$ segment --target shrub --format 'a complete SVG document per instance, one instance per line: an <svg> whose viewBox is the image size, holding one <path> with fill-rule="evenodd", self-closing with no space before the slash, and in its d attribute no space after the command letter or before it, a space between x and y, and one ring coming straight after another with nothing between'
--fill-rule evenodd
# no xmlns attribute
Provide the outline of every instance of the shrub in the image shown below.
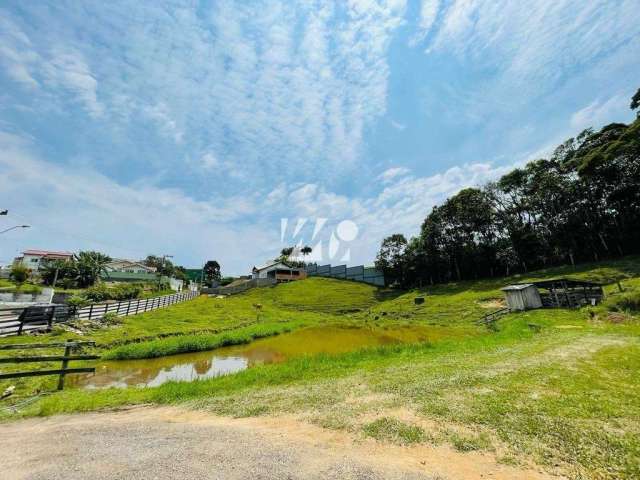
<svg viewBox="0 0 640 480"><path fill-rule="evenodd" d="M136 283L130 284L119 284L112 288L109 292L109 299L120 300L125 300L138 298L138 296L142 293L143 289L143 285Z"/></svg>
<svg viewBox="0 0 640 480"><path fill-rule="evenodd" d="M108 288L103 284L99 284L85 290L84 295L88 300L95 302L99 302L111 299L111 295Z"/></svg>
<svg viewBox="0 0 640 480"><path fill-rule="evenodd" d="M71 306L75 306L77 308L81 308L90 302L85 296L81 295L73 295L68 298L67 297L66 303Z"/></svg>
<svg viewBox="0 0 640 480"><path fill-rule="evenodd" d="M118 325L123 323L123 318L118 316L115 312L107 312L102 319L102 323L104 323L108 325Z"/></svg>
<svg viewBox="0 0 640 480"><path fill-rule="evenodd" d="M22 284L22 283L26 282L29 277L30 271L27 267L19 263L12 266L10 274L10 278L18 284Z"/></svg>
<svg viewBox="0 0 640 480"><path fill-rule="evenodd" d="M613 296L607 301L607 308L611 311L616 312L623 311L636 312L640 311L640 289L635 291L628 291L624 293Z"/></svg>

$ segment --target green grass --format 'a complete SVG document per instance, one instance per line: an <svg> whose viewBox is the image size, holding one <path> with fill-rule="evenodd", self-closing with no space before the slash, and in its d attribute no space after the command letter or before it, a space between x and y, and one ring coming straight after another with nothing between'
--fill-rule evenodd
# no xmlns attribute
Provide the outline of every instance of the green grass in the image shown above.
<svg viewBox="0 0 640 480"><path fill-rule="evenodd" d="M105 360L114 360L135 359L154 358L183 353L204 351L232 345L245 344L256 339L288 332L292 330L292 324L260 324L233 330L226 333L216 334L204 334L179 336L139 343L131 343L108 350L101 358Z"/></svg>
<svg viewBox="0 0 640 480"><path fill-rule="evenodd" d="M380 440L384 440L401 444L423 443L427 440L427 436L424 430L420 427L415 425L411 425L394 418L387 417L383 417L367 424L363 428L363 432L368 436Z"/></svg>
<svg viewBox="0 0 640 480"><path fill-rule="evenodd" d="M544 467L559 468L572 478L639 479L640 473L640 320L633 302L640 285L640 258L632 257L620 261L534 272L526 276L458 283L394 293L351 282L314 278L273 288L257 289L228 299L203 298L126 319L123 325L95 334L103 354L110 358L141 358L206 349L307 326L330 325L365 325L383 328L394 325L444 325L475 334L442 339L429 343L398 345L366 349L335 356L298 357L284 363L260 366L229 376L186 383L171 382L155 388L137 388L90 391L72 389L53 394L25 408L10 418L94 410L141 403L178 404L232 416L299 414L319 425L361 433L384 442L406 444L443 441L460 451L497 451L512 464L533 460ZM495 310L501 287L510 282L564 276L622 281L625 293L612 284L606 286L607 298L602 306L571 310L535 310L501 317L494 333L474 324L485 312ZM609 313L624 312L621 323L612 322ZM61 338L45 335L28 341L49 341ZM425 304L414 305L416 295L425 295ZM42 380L37 387L46 390L49 380ZM25 383L18 388L34 388L35 384ZM410 412L410 421L397 412Z"/></svg>

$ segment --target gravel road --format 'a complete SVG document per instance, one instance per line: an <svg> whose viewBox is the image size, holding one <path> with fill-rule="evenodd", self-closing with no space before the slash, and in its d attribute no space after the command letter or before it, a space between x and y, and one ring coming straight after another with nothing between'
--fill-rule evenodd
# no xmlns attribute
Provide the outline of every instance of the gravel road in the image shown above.
<svg viewBox="0 0 640 480"><path fill-rule="evenodd" d="M165 480L190 479L258 480L275 479L323 479L332 480L365 479L418 480L483 478L547 478L534 472L510 472L508 467L488 463L482 458L469 458L469 468L460 470L461 465L446 474L439 473L459 462L443 453L431 452L429 462L419 460L422 453L399 447L379 447L377 442L355 440L343 433L331 432L296 421L283 419L227 419L201 413L168 408L137 408L123 411L33 419L0 425L0 476L4 479L56 480L149 479Z"/></svg>

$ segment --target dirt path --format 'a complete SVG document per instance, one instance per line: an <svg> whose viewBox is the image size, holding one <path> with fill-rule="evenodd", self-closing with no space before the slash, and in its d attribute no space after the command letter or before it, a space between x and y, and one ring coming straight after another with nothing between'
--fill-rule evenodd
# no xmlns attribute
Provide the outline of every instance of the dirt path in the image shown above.
<svg viewBox="0 0 640 480"><path fill-rule="evenodd" d="M222 479L226 480L247 479L403 479L410 480L543 479L554 478L534 470L524 470L497 464L492 455L476 453L461 454L447 447L400 447L357 438L344 433L328 431L290 418L265 417L241 419L222 418L201 412L170 408L141 407L122 411L33 419L0 425L0 462L2 479L83 479Z"/></svg>

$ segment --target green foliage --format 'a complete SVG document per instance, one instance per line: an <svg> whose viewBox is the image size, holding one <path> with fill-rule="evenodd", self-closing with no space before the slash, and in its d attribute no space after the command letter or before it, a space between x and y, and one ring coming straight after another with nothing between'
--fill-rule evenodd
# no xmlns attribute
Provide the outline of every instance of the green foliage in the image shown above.
<svg viewBox="0 0 640 480"><path fill-rule="evenodd" d="M207 285L212 286L215 282L219 282L221 278L221 270L220 266L218 262L214 260L208 260L204 266L204 278Z"/></svg>
<svg viewBox="0 0 640 480"><path fill-rule="evenodd" d="M405 255L407 251L407 241L403 234L393 234L383 240L379 253L377 255L375 263L376 268L384 273L386 281L389 283L399 282L402 286L406 280L405 276L407 264Z"/></svg>
<svg viewBox="0 0 640 480"><path fill-rule="evenodd" d="M79 274L76 262L72 260L53 260L55 261L46 262L40 267L39 274L44 284L49 285L53 285L54 280L56 280L56 286L61 285L65 288L73 288L77 280Z"/></svg>
<svg viewBox="0 0 640 480"><path fill-rule="evenodd" d="M84 297L88 300L94 303L98 302L102 302L111 299L111 295L110 290L103 282L92 287L86 289L83 293Z"/></svg>
<svg viewBox="0 0 640 480"><path fill-rule="evenodd" d="M631 102L630 107L633 111L640 108L640 87L633 96Z"/></svg>
<svg viewBox="0 0 640 480"><path fill-rule="evenodd" d="M119 317L116 312L108 312L102 317L101 322L107 325L113 326L115 325L119 325L123 323L124 319L123 317Z"/></svg>
<svg viewBox="0 0 640 480"><path fill-rule="evenodd" d="M16 283L20 285L28 280L30 274L30 270L27 267L20 263L15 263L11 268L10 274L10 278Z"/></svg>
<svg viewBox="0 0 640 480"><path fill-rule="evenodd" d="M27 294L38 294L42 292L42 288L40 286L33 284L28 283L24 284L18 284L15 290L17 292Z"/></svg>
<svg viewBox="0 0 640 480"><path fill-rule="evenodd" d="M87 299L93 302L102 302L108 300L116 300L120 301L138 298L143 290L143 285L138 283L120 283L110 287L102 283L84 290L84 295Z"/></svg>
<svg viewBox="0 0 640 480"><path fill-rule="evenodd" d="M71 306L78 307L76 308L81 308L86 305L92 302L83 295L74 294L66 299L66 303Z"/></svg>
<svg viewBox="0 0 640 480"><path fill-rule="evenodd" d="M115 359L119 360L128 359L154 358L182 353L210 350L221 347L248 343L256 339L279 334L290 331L290 326L279 324L261 325L238 329L228 333L205 335L190 335L180 336L139 343L133 343L118 347L107 352L102 358L106 359Z"/></svg>
<svg viewBox="0 0 640 480"><path fill-rule="evenodd" d="M605 305L610 311L619 312L640 312L640 289L636 290L633 290L612 296L605 301Z"/></svg>
<svg viewBox="0 0 640 480"><path fill-rule="evenodd" d="M227 285L231 283L235 280L235 277L222 277L220 281L220 285L223 286Z"/></svg>
<svg viewBox="0 0 640 480"><path fill-rule="evenodd" d="M110 256L94 251L82 251L75 255L74 254L75 265L77 272L77 281L80 287L92 286L96 283L102 273L106 273L105 265L111 261Z"/></svg>

